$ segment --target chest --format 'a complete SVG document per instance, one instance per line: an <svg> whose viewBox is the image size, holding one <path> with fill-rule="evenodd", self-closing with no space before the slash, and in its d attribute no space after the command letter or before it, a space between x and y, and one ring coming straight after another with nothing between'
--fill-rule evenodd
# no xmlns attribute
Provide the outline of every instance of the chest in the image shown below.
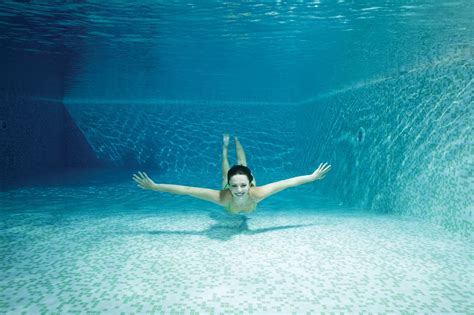
<svg viewBox="0 0 474 315"><path fill-rule="evenodd" d="M227 211L231 213L247 212L252 212L256 207L256 203L253 199L249 197L245 202L235 202L232 198L230 201L227 207L226 208Z"/></svg>

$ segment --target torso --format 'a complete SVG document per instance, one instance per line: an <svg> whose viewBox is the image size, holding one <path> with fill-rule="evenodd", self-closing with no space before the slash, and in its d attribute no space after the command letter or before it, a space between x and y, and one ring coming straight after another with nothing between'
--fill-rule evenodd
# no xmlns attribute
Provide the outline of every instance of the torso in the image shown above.
<svg viewBox="0 0 474 315"><path fill-rule="evenodd" d="M254 211L256 209L257 203L252 197L251 192L248 199L244 204L236 204L233 199L231 192L227 189L226 192L227 197L229 201L225 207L225 210L229 213L233 214L244 213L250 213Z"/></svg>

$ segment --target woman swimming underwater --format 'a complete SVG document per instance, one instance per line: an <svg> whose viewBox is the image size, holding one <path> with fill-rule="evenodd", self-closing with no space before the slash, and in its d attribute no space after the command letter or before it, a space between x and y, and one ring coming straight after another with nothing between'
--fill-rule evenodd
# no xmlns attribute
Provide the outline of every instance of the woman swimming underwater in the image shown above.
<svg viewBox="0 0 474 315"><path fill-rule="evenodd" d="M196 187L168 184L157 184L143 172L139 172L132 177L135 182L143 189L182 195L188 195L197 198L209 201L222 206L230 213L235 214L240 212L249 213L255 210L257 204L271 195L288 188L297 186L317 180L323 179L326 173L330 170L331 166L326 163L320 164L318 168L310 175L299 176L271 183L257 188L255 180L250 170L247 166L245 153L241 144L237 137L235 137L237 164L229 168L228 156L229 135L225 134L223 138L222 173L222 189L218 190Z"/></svg>

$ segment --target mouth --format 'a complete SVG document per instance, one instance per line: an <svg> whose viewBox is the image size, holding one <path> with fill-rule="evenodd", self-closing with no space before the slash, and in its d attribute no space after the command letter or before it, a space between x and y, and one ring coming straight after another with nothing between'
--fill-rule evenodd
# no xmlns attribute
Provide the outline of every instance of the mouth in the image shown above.
<svg viewBox="0 0 474 315"><path fill-rule="evenodd" d="M239 196L239 197L244 195L246 193L241 192L243 193L235 193L235 196Z"/></svg>

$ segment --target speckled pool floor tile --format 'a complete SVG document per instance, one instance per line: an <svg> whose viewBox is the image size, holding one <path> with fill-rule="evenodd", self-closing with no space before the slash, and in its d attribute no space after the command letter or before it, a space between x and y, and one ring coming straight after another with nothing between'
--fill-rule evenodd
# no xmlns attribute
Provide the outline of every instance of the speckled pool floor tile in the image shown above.
<svg viewBox="0 0 474 315"><path fill-rule="evenodd" d="M71 216L54 224L39 224L41 213L18 213L14 224L8 224L0 231L1 243L0 312L9 314L58 313L186 313L216 314L337 313L472 313L474 309L473 248L470 242L429 224L388 215L364 214L343 211L328 213L305 211L288 213L263 211L252 214L248 220L212 212L137 214L123 212L108 216Z"/></svg>

